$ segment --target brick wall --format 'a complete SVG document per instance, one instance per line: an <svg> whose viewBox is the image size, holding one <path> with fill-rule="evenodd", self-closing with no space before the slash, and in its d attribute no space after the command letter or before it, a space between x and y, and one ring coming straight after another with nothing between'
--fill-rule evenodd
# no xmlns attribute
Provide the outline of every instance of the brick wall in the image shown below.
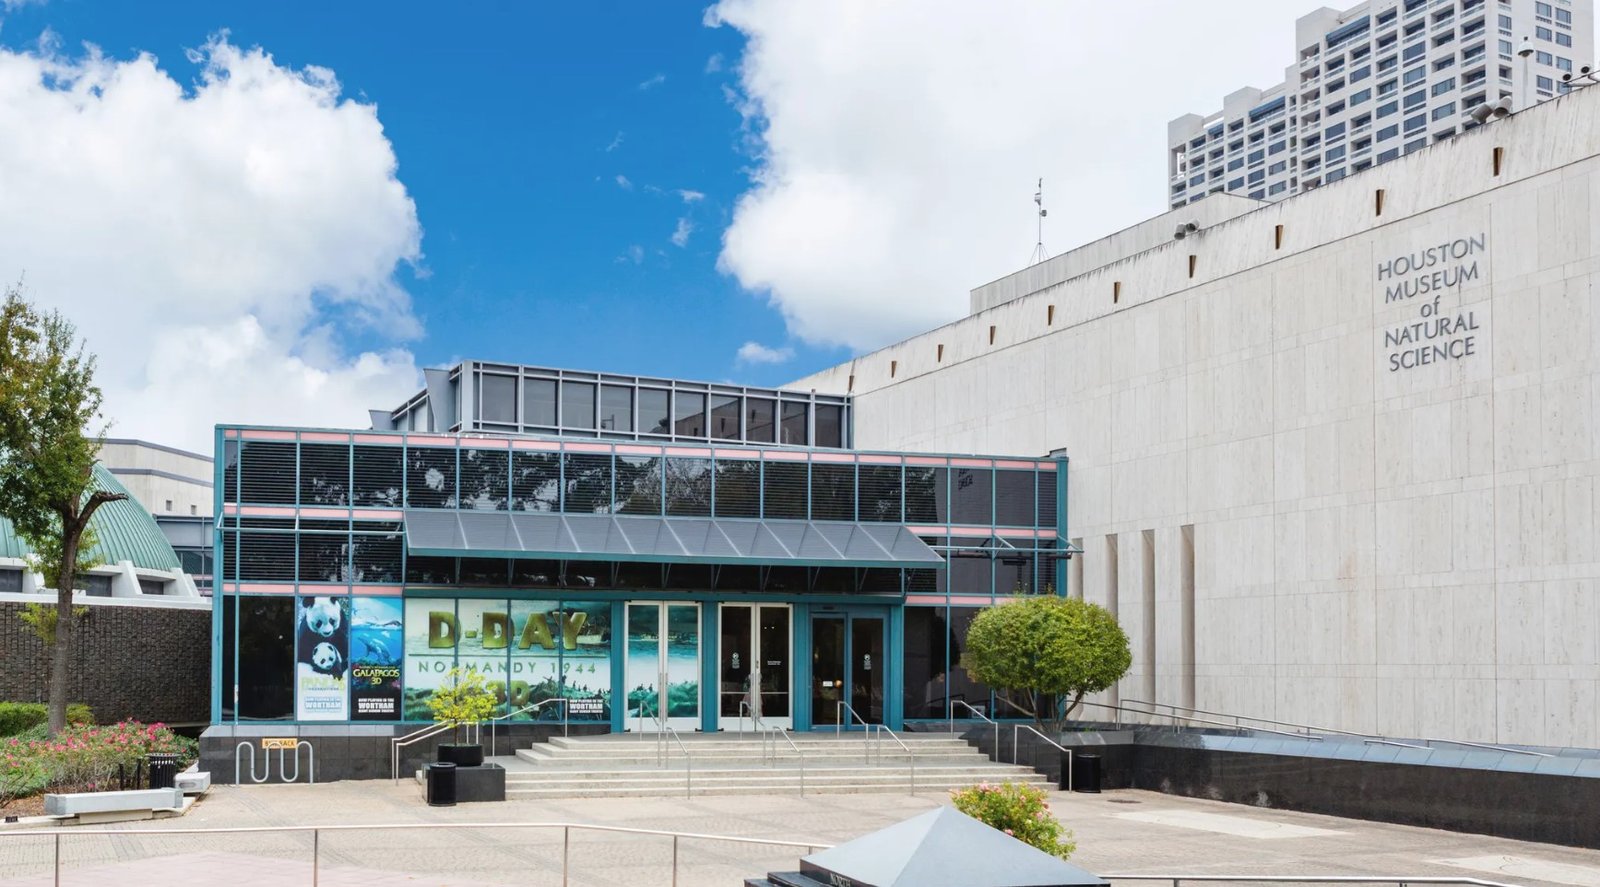
<svg viewBox="0 0 1600 887"><path fill-rule="evenodd" d="M88 704L101 723L134 717L142 722L197 723L210 720L211 614L209 610L111 606L92 606L74 632L69 700ZM19 618L25 604L0 601L0 700L30 702L47 700L52 653Z"/></svg>

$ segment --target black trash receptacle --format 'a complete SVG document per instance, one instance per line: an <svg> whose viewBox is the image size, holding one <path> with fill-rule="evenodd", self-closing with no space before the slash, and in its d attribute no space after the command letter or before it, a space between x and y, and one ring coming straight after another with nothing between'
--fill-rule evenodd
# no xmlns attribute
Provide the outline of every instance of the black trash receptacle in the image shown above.
<svg viewBox="0 0 1600 887"><path fill-rule="evenodd" d="M1073 758L1073 772L1072 787L1075 791L1087 793L1099 793L1101 789L1102 771L1102 761L1099 754L1075 754Z"/></svg>
<svg viewBox="0 0 1600 887"><path fill-rule="evenodd" d="M177 773L179 758L177 754L163 753L153 753L148 756L148 786L153 789L175 787L175 778Z"/></svg>
<svg viewBox="0 0 1600 887"><path fill-rule="evenodd" d="M432 762L426 766L426 798L429 806L454 806L457 802L456 764L447 762Z"/></svg>

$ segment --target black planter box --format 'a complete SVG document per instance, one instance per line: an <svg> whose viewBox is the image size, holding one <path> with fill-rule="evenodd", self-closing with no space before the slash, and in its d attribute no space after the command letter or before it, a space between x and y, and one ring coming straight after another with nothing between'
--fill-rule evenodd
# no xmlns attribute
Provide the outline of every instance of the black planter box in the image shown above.
<svg viewBox="0 0 1600 887"><path fill-rule="evenodd" d="M482 765L484 760L483 747L479 744L443 744L438 747L438 760L442 762L454 763L459 767L477 767Z"/></svg>
<svg viewBox="0 0 1600 887"><path fill-rule="evenodd" d="M459 767L455 768L456 788L456 799L459 803L502 801L506 801L506 771L498 764L491 763L475 767Z"/></svg>

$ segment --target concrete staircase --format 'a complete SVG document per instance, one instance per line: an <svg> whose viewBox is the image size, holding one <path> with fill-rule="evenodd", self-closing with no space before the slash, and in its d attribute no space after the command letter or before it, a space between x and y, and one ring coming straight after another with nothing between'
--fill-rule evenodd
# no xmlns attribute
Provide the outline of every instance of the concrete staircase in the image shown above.
<svg viewBox="0 0 1600 887"><path fill-rule="evenodd" d="M549 742L515 752L517 756L495 759L507 768L507 798L678 796L710 794L800 794L803 762L805 793L911 792L913 756L917 793L939 793L984 782L1025 782L1050 788L1047 779L1028 768L994 763L960 738L941 734L901 734L909 752L887 737L868 738L863 734L789 733L794 746L777 737L776 745L753 734L681 734L682 746L669 735L662 746L657 736L630 734L587 737L553 737ZM664 767L657 759L662 747L667 751Z"/></svg>

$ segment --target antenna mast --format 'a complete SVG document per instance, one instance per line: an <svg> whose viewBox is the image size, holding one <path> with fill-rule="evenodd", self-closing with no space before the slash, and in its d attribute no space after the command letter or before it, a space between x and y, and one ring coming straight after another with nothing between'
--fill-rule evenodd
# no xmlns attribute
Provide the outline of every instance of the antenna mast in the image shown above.
<svg viewBox="0 0 1600 887"><path fill-rule="evenodd" d="M1049 257L1044 244L1042 232L1043 221L1047 215L1047 211L1043 205L1042 177L1037 183L1034 199L1037 209L1037 239L1035 247L1029 261L1030 266L1041 262Z"/></svg>

